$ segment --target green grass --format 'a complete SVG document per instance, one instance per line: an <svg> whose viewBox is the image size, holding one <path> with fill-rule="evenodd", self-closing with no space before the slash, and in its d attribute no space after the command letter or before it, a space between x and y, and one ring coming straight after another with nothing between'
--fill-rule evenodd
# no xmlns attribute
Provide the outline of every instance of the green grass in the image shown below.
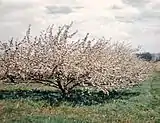
<svg viewBox="0 0 160 123"><path fill-rule="evenodd" d="M118 93L113 93L109 96L104 95L100 92L90 92L86 91L82 93L81 91L76 92L70 99L65 100L61 99L58 93L50 91L50 89L45 91L43 90L35 90L33 87L32 90L28 87L16 86L16 87L8 85L3 85L4 89L0 84L0 117L1 123L160 123L160 73L153 74L153 78L146 81L141 85L128 90L124 90Z"/></svg>

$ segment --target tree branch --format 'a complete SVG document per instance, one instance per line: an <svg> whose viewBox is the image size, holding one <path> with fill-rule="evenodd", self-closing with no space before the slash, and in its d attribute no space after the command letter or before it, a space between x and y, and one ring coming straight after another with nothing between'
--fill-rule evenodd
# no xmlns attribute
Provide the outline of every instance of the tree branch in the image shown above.
<svg viewBox="0 0 160 123"><path fill-rule="evenodd" d="M59 88L58 85L59 84L53 83L53 81L41 79L42 80L36 79L31 79L34 80L39 83L50 86L57 88ZM47 82L47 83L46 84L46 82Z"/></svg>

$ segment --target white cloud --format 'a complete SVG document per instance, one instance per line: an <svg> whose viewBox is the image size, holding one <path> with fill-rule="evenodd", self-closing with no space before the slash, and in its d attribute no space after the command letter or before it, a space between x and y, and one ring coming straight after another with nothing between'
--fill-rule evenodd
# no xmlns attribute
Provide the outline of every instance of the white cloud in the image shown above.
<svg viewBox="0 0 160 123"><path fill-rule="evenodd" d="M159 26L160 20L160 16L158 19L158 7L160 7L159 0L140 0L142 1L134 0L136 1L130 0L100 0L96 1L86 0L2 0L0 7L0 39L7 39L11 36L22 36L28 25L31 24L33 25L33 34L38 34L40 30L46 27L51 24L60 25L68 23L74 20L73 30L79 29L79 36L84 36L89 31L93 37L101 37L103 36L107 38L111 37L115 40L122 40L131 41L134 46L143 45L145 49L154 52L158 52L159 38L158 34L159 30L157 26ZM46 7L51 7L51 13L48 13Z"/></svg>

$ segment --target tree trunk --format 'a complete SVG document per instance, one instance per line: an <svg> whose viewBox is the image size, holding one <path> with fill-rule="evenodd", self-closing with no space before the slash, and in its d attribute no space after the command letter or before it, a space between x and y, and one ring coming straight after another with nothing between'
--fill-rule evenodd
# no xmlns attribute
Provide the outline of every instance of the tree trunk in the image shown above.
<svg viewBox="0 0 160 123"><path fill-rule="evenodd" d="M15 83L14 77L11 75L7 75L7 77L10 81L11 83Z"/></svg>

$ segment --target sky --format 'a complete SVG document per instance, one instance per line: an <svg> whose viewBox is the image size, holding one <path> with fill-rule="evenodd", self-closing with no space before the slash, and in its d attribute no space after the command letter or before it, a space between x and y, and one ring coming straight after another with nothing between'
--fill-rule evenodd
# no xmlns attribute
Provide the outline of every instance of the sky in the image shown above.
<svg viewBox="0 0 160 123"><path fill-rule="evenodd" d="M99 38L104 37L107 39L113 39L110 41L123 41L127 43L131 43L133 47L142 46L143 51L155 53L160 51L160 0L0 0L0 40L4 41L8 40L13 37L19 40L24 35L30 23L32 26L32 33L34 36L39 34L43 29L47 28L50 24L55 24L55 28L62 25L71 23L73 20L73 26L71 31L79 30L77 36L82 38L87 34L85 33L90 33L90 38Z"/></svg>

